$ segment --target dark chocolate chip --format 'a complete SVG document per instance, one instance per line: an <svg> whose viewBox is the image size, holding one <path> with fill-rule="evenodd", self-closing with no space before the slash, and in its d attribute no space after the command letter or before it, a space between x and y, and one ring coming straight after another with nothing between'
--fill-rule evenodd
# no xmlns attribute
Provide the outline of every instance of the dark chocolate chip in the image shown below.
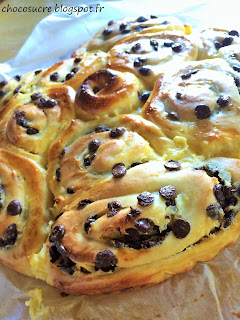
<svg viewBox="0 0 240 320"><path fill-rule="evenodd" d="M126 34L131 32L131 29L125 29L121 31L122 34Z"/></svg>
<svg viewBox="0 0 240 320"><path fill-rule="evenodd" d="M49 249L49 254L51 259L50 261L51 263L55 263L60 257L60 253L58 251L56 246L54 245L55 246L51 246Z"/></svg>
<svg viewBox="0 0 240 320"><path fill-rule="evenodd" d="M55 217L55 221L57 221L59 217L63 215L64 213L65 212L61 212Z"/></svg>
<svg viewBox="0 0 240 320"><path fill-rule="evenodd" d="M239 32L235 30L231 30L228 34L232 36L236 36L239 37Z"/></svg>
<svg viewBox="0 0 240 320"><path fill-rule="evenodd" d="M79 70L79 68L75 67L70 71L73 72L75 75Z"/></svg>
<svg viewBox="0 0 240 320"><path fill-rule="evenodd" d="M101 143L101 141L97 139L92 140L90 143L89 141L88 148L89 152L96 152L99 147L100 147Z"/></svg>
<svg viewBox="0 0 240 320"><path fill-rule="evenodd" d="M143 76L149 76L152 72L149 68L145 67L140 67L138 71L139 71L139 73Z"/></svg>
<svg viewBox="0 0 240 320"><path fill-rule="evenodd" d="M141 95L138 91L138 97L142 102L146 103L146 102L149 97L151 93L150 91L144 90L143 91Z"/></svg>
<svg viewBox="0 0 240 320"><path fill-rule="evenodd" d="M97 254L95 264L95 269L96 271L101 270L105 272L114 271L116 267L118 261L114 253L111 252L113 251L107 250L103 251L102 251Z"/></svg>
<svg viewBox="0 0 240 320"><path fill-rule="evenodd" d="M172 171L176 171L180 170L181 167L178 161L170 160L164 164L164 166L167 170Z"/></svg>
<svg viewBox="0 0 240 320"><path fill-rule="evenodd" d="M141 164L143 163L140 162L135 162L131 164L130 168L132 168Z"/></svg>
<svg viewBox="0 0 240 320"><path fill-rule="evenodd" d="M138 202L139 205L144 207L147 206L151 205L154 201L155 198L154 197L150 192L143 192L137 196Z"/></svg>
<svg viewBox="0 0 240 320"><path fill-rule="evenodd" d="M141 16L137 18L136 22L144 22L148 20L148 19L142 16Z"/></svg>
<svg viewBox="0 0 240 320"><path fill-rule="evenodd" d="M224 207L225 205L225 197L223 193L222 187L224 187L220 184L218 184L214 186L213 191L214 194L221 207Z"/></svg>
<svg viewBox="0 0 240 320"><path fill-rule="evenodd" d="M75 65L76 64L82 61L82 58L78 57L77 56L74 60Z"/></svg>
<svg viewBox="0 0 240 320"><path fill-rule="evenodd" d="M213 219L220 219L220 213L221 207L217 205L213 204L209 205L206 209L206 210L208 217L212 218Z"/></svg>
<svg viewBox="0 0 240 320"><path fill-rule="evenodd" d="M21 87L21 85L16 88L15 89L13 92L15 94L16 94L20 91Z"/></svg>
<svg viewBox="0 0 240 320"><path fill-rule="evenodd" d="M140 43L136 43L136 44L132 46L131 51L134 53L136 53L139 49L140 51L141 45Z"/></svg>
<svg viewBox="0 0 240 320"><path fill-rule="evenodd" d="M227 37L223 39L222 44L223 47L231 45L234 40L233 37Z"/></svg>
<svg viewBox="0 0 240 320"><path fill-rule="evenodd" d="M5 80L4 80L0 82L0 88L5 87L3 86L7 85L8 82Z"/></svg>
<svg viewBox="0 0 240 320"><path fill-rule="evenodd" d="M61 168L57 168L56 171L56 179L59 183L61 180Z"/></svg>
<svg viewBox="0 0 240 320"><path fill-rule="evenodd" d="M138 232L144 233L148 233L152 232L154 228L154 224L153 221L147 218L143 218L138 220L135 222L135 228L136 228Z"/></svg>
<svg viewBox="0 0 240 320"><path fill-rule="evenodd" d="M173 47L171 46L175 43L171 40L167 40L164 42L164 46L167 47Z"/></svg>
<svg viewBox="0 0 240 320"><path fill-rule="evenodd" d="M13 77L15 80L19 82L21 79L21 75L17 75Z"/></svg>
<svg viewBox="0 0 240 320"><path fill-rule="evenodd" d="M172 225L172 231L175 237L180 239L184 238L189 234L190 230L190 224L185 220L180 218L175 220L174 221Z"/></svg>
<svg viewBox="0 0 240 320"><path fill-rule="evenodd" d="M150 15L150 18L153 19L157 19L158 17L154 15Z"/></svg>
<svg viewBox="0 0 240 320"><path fill-rule="evenodd" d="M157 40L153 39L150 40L150 44L156 52L157 51L158 51L159 42L158 44Z"/></svg>
<svg viewBox="0 0 240 320"><path fill-rule="evenodd" d="M176 53L177 53L181 52L182 48L183 47L179 44L173 44L172 46L172 50Z"/></svg>
<svg viewBox="0 0 240 320"><path fill-rule="evenodd" d="M35 76L36 75L40 74L42 71L42 69L38 69L40 70L35 70L34 74L35 72Z"/></svg>
<svg viewBox="0 0 240 320"><path fill-rule="evenodd" d="M108 23L108 26L112 25L114 22L114 20L110 20Z"/></svg>
<svg viewBox="0 0 240 320"><path fill-rule="evenodd" d="M140 58L138 58L134 60L134 67L139 67L143 66L143 62L140 60L138 59Z"/></svg>
<svg viewBox="0 0 240 320"><path fill-rule="evenodd" d="M80 210L84 208L88 205L92 203L92 201L88 199L84 199L80 201L77 206L77 209Z"/></svg>
<svg viewBox="0 0 240 320"><path fill-rule="evenodd" d="M61 159L62 159L65 153L66 153L69 148L64 148L60 153L58 158Z"/></svg>
<svg viewBox="0 0 240 320"><path fill-rule="evenodd" d="M67 193L70 194L74 194L75 192L73 189L68 187L67 189Z"/></svg>
<svg viewBox="0 0 240 320"><path fill-rule="evenodd" d="M214 44L216 49L219 50L222 46L222 45L219 41L215 41Z"/></svg>
<svg viewBox="0 0 240 320"><path fill-rule="evenodd" d="M180 100L181 100L182 96L182 93L178 92L176 94L176 98Z"/></svg>
<svg viewBox="0 0 240 320"><path fill-rule="evenodd" d="M223 107L227 107L228 103L229 105L230 98L229 96L223 95L219 97L217 101L217 103L220 107L225 108Z"/></svg>
<svg viewBox="0 0 240 320"><path fill-rule="evenodd" d="M39 133L39 130L35 128L31 127L28 127L26 133L29 135L33 135Z"/></svg>
<svg viewBox="0 0 240 320"><path fill-rule="evenodd" d="M108 28L106 28L102 33L103 36L109 36L112 32L112 30Z"/></svg>
<svg viewBox="0 0 240 320"><path fill-rule="evenodd" d="M86 220L85 225L84 223L84 228L85 232L89 233L88 232L91 227L91 224L97 220L97 215L94 215L92 216Z"/></svg>
<svg viewBox="0 0 240 320"><path fill-rule="evenodd" d="M56 106L57 105L57 101L53 99L49 99L47 100L43 98L39 98L37 103L39 108L43 109L46 108L52 108Z"/></svg>
<svg viewBox="0 0 240 320"><path fill-rule="evenodd" d="M6 230L5 229L4 238L6 240L6 244L9 245L13 245L16 241L18 233L16 224L10 224Z"/></svg>
<svg viewBox="0 0 240 320"><path fill-rule="evenodd" d="M119 27L120 30L122 31L126 29L127 28L127 24L125 23L121 23Z"/></svg>
<svg viewBox="0 0 240 320"><path fill-rule="evenodd" d="M237 87L240 87L240 79L238 77L234 77L234 81Z"/></svg>
<svg viewBox="0 0 240 320"><path fill-rule="evenodd" d="M114 128L110 131L109 136L112 138L117 138L121 136L125 133L126 129L123 127L118 127Z"/></svg>
<svg viewBox="0 0 240 320"><path fill-rule="evenodd" d="M181 75L181 78L184 80L189 79L191 77L192 73L190 70L189 72L185 72L187 73Z"/></svg>
<svg viewBox="0 0 240 320"><path fill-rule="evenodd" d="M59 77L59 76L57 72L54 73L50 75L50 80L53 81L57 81Z"/></svg>
<svg viewBox="0 0 240 320"><path fill-rule="evenodd" d="M121 208L121 202L117 201L113 201L108 203L108 208L110 211L115 210Z"/></svg>
<svg viewBox="0 0 240 320"><path fill-rule="evenodd" d="M130 213L127 214L125 218L126 221L128 222L134 219L143 213L142 212L140 209L136 208L134 208L130 207L131 210Z"/></svg>
<svg viewBox="0 0 240 320"><path fill-rule="evenodd" d="M211 112L210 108L206 105L199 105L195 107L194 112L197 118L200 120L206 119L210 117L211 116Z"/></svg>
<svg viewBox="0 0 240 320"><path fill-rule="evenodd" d="M169 199L173 199L176 198L177 194L176 192L176 188L174 186L168 185L169 186L162 187L159 191L160 195L167 200Z"/></svg>
<svg viewBox="0 0 240 320"><path fill-rule="evenodd" d="M31 100L34 101L38 99L42 96L41 93L35 93L31 95Z"/></svg>
<svg viewBox="0 0 240 320"><path fill-rule="evenodd" d="M65 227L62 225L58 225L53 228L49 237L49 240L51 243L58 242L63 238L66 232Z"/></svg>
<svg viewBox="0 0 240 320"><path fill-rule="evenodd" d="M14 118L16 119L16 123L19 125L20 125L25 128L28 128L27 121L25 120L25 116L26 112L24 111L20 111L16 110L14 114Z"/></svg>
<svg viewBox="0 0 240 320"><path fill-rule="evenodd" d="M92 162L96 156L96 154L92 154L91 156L84 159L84 164L86 167L91 165Z"/></svg>
<svg viewBox="0 0 240 320"><path fill-rule="evenodd" d="M95 132L97 133L109 131L111 130L105 126L99 126L95 128L94 131Z"/></svg>
<svg viewBox="0 0 240 320"><path fill-rule="evenodd" d="M93 89L93 93L95 94L99 92L101 90L99 88L95 87Z"/></svg>
<svg viewBox="0 0 240 320"><path fill-rule="evenodd" d="M66 82L67 81L71 79L75 76L75 73L73 72L71 72L67 74L65 80L66 78Z"/></svg>
<svg viewBox="0 0 240 320"><path fill-rule="evenodd" d="M87 268L81 267L80 268L80 272L84 273L85 274L90 274L91 272L86 269Z"/></svg>
<svg viewBox="0 0 240 320"><path fill-rule="evenodd" d="M10 202L7 207L7 213L12 216L14 216L20 214L21 214L22 210L22 208L20 202L18 200L14 200Z"/></svg>
<svg viewBox="0 0 240 320"><path fill-rule="evenodd" d="M6 93L6 91L2 89L0 89L0 98L2 98Z"/></svg>
<svg viewBox="0 0 240 320"><path fill-rule="evenodd" d="M168 115L167 115L170 120L175 121L180 120L179 116L178 116L177 112L173 112L172 110L172 112L168 112Z"/></svg>
<svg viewBox="0 0 240 320"><path fill-rule="evenodd" d="M225 212L225 217L224 215L225 221L223 227L226 228L231 225L232 222L235 216L233 211L231 210L229 210Z"/></svg>
<svg viewBox="0 0 240 320"><path fill-rule="evenodd" d="M238 66L233 66L233 70L237 72L240 72L240 67Z"/></svg>
<svg viewBox="0 0 240 320"><path fill-rule="evenodd" d="M114 165L112 169L112 174L114 178L119 178L123 177L126 173L126 171L127 173L126 168L124 163L118 163Z"/></svg>
<svg viewBox="0 0 240 320"><path fill-rule="evenodd" d="M166 25L170 23L169 21L165 21L161 23L163 24L161 25Z"/></svg>

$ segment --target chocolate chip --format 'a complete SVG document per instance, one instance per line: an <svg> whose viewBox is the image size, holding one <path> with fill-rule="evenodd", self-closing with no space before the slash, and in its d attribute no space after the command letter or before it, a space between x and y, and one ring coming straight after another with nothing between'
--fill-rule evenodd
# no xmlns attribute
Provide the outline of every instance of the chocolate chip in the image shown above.
<svg viewBox="0 0 240 320"><path fill-rule="evenodd" d="M150 233L152 232L154 228L154 224L153 221L147 218L143 218L138 220L135 222L135 228L136 228L138 232L145 233Z"/></svg>
<svg viewBox="0 0 240 320"><path fill-rule="evenodd" d="M80 210L84 208L88 205L92 203L92 201L88 199L84 199L80 201L77 206L77 209Z"/></svg>
<svg viewBox="0 0 240 320"><path fill-rule="evenodd" d="M16 224L10 224L6 230L5 229L4 238L5 240L7 245L13 245L16 241L18 233Z"/></svg>
<svg viewBox="0 0 240 320"><path fill-rule="evenodd" d="M6 93L6 91L2 89L0 89L0 98L2 98Z"/></svg>
<svg viewBox="0 0 240 320"><path fill-rule="evenodd" d="M50 75L50 80L53 81L58 81L56 80L60 77L59 76L57 72L54 73Z"/></svg>
<svg viewBox="0 0 240 320"><path fill-rule="evenodd" d="M141 75L144 76L149 76L152 72L149 68L145 67L140 67L140 69L138 70Z"/></svg>
<svg viewBox="0 0 240 320"><path fill-rule="evenodd" d="M108 207L109 211L107 213L107 217L112 217L117 214L119 210L121 207L121 203L118 201L113 201L108 203Z"/></svg>
<svg viewBox="0 0 240 320"><path fill-rule="evenodd" d="M15 94L16 94L20 91L21 87L21 85L16 88L15 89L13 92Z"/></svg>
<svg viewBox="0 0 240 320"><path fill-rule="evenodd" d="M131 164L130 168L132 168L141 164L143 163L140 162L135 162Z"/></svg>
<svg viewBox="0 0 240 320"><path fill-rule="evenodd" d="M95 128L94 131L95 132L97 133L109 131L110 129L105 126L99 126Z"/></svg>
<svg viewBox="0 0 240 320"><path fill-rule="evenodd" d="M134 67L139 67L143 66L143 64L147 62L147 58L143 58L139 57L138 58L134 60Z"/></svg>
<svg viewBox="0 0 240 320"><path fill-rule="evenodd" d="M102 35L105 36L109 36L111 34L112 30L108 28L107 28L103 31Z"/></svg>
<svg viewBox="0 0 240 320"><path fill-rule="evenodd" d="M218 41L214 41L215 48L218 50L222 47L222 44Z"/></svg>
<svg viewBox="0 0 240 320"><path fill-rule="evenodd" d="M4 80L0 82L0 88L5 87L3 86L7 85L8 82L5 80Z"/></svg>
<svg viewBox="0 0 240 320"><path fill-rule="evenodd" d="M65 212L61 212L55 217L55 221L57 221L59 217L63 215L64 213Z"/></svg>
<svg viewBox="0 0 240 320"><path fill-rule="evenodd" d="M143 192L137 196L138 202L139 205L145 207L151 205L154 201L155 198L154 197L150 192Z"/></svg>
<svg viewBox="0 0 240 320"><path fill-rule="evenodd" d="M91 165L92 162L96 156L96 154L92 154L91 156L84 159L84 164L86 167Z"/></svg>
<svg viewBox="0 0 240 320"><path fill-rule="evenodd" d="M227 37L223 39L222 44L223 47L231 45L234 40L232 37Z"/></svg>
<svg viewBox="0 0 240 320"><path fill-rule="evenodd" d="M74 194L75 192L73 189L68 187L67 189L67 193L70 194Z"/></svg>
<svg viewBox="0 0 240 320"><path fill-rule="evenodd" d="M192 73L190 70L189 72L185 72L187 73L181 75L181 78L184 80L189 79L191 77Z"/></svg>
<svg viewBox="0 0 240 320"><path fill-rule="evenodd" d="M34 101L38 99L42 96L41 93L35 93L31 95L31 100Z"/></svg>
<svg viewBox="0 0 240 320"><path fill-rule="evenodd" d="M75 67L70 71L73 72L75 75L79 70L79 68Z"/></svg>
<svg viewBox="0 0 240 320"><path fill-rule="evenodd" d="M61 160L62 159L64 155L67 151L69 148L64 148L60 153L58 158Z"/></svg>
<svg viewBox="0 0 240 320"><path fill-rule="evenodd" d="M93 93L95 94L99 92L101 90L99 88L95 87L93 89Z"/></svg>
<svg viewBox="0 0 240 320"><path fill-rule="evenodd" d="M39 133L39 130L35 128L31 127L28 127L26 133L29 135L33 135Z"/></svg>
<svg viewBox="0 0 240 320"><path fill-rule="evenodd" d="M37 75L42 72L42 69L38 69L40 70L35 70L34 74L35 72L35 75Z"/></svg>
<svg viewBox="0 0 240 320"><path fill-rule="evenodd" d="M74 60L75 65L76 64L82 61L82 58L78 57L77 56Z"/></svg>
<svg viewBox="0 0 240 320"><path fill-rule="evenodd" d="M61 253L61 251L60 254L61 254L63 259L62 259L58 265L59 268L60 266L61 271L62 271L70 275L72 275L74 274L74 270L71 268L77 264L74 262L65 255L64 257ZM61 246L57 247L57 248L59 252L61 250L62 252L64 248L66 255L67 253L66 249L62 246Z"/></svg>
<svg viewBox="0 0 240 320"><path fill-rule="evenodd" d="M55 263L60 257L60 253L58 251L56 246L54 245L55 246L51 246L49 249L49 254L51 259L50 261L51 263Z"/></svg>
<svg viewBox="0 0 240 320"><path fill-rule="evenodd" d="M130 207L131 210L130 213L127 214L125 218L126 222L128 222L134 219L143 213L142 212L140 209L136 208L134 208Z"/></svg>
<svg viewBox="0 0 240 320"><path fill-rule="evenodd" d="M164 187L163 187L159 190L159 194L165 199L167 200L166 203L167 206L174 205L175 205L175 199L177 195L176 190L174 186L169 185Z"/></svg>
<svg viewBox="0 0 240 320"><path fill-rule="evenodd" d="M153 39L150 40L150 44L156 52L157 51L158 51L159 42L158 44L157 40Z"/></svg>
<svg viewBox="0 0 240 320"><path fill-rule="evenodd" d="M104 250L106 251L102 251L97 254L95 264L95 269L96 271L101 270L104 272L114 271L116 267L118 261L115 255L109 250Z"/></svg>
<svg viewBox="0 0 240 320"><path fill-rule="evenodd" d="M99 147L100 147L101 143L101 141L97 139L92 140L88 145L88 148L89 152L96 152Z"/></svg>
<svg viewBox="0 0 240 320"><path fill-rule="evenodd" d="M174 221L172 225L172 231L175 237L180 239L184 238L189 234L190 230L190 224L185 220L180 218L175 220Z"/></svg>
<svg viewBox="0 0 240 320"><path fill-rule="evenodd" d="M217 205L213 204L209 205L206 209L206 210L208 217L212 218L213 219L220 219L220 213L221 207Z"/></svg>
<svg viewBox="0 0 240 320"><path fill-rule="evenodd" d="M143 91L141 95L138 91L138 97L142 102L146 103L146 102L149 97L151 93L150 91L144 90Z"/></svg>
<svg viewBox="0 0 240 320"><path fill-rule="evenodd" d="M141 16L137 18L136 22L144 22L148 20L148 19L142 16Z"/></svg>
<svg viewBox="0 0 240 320"><path fill-rule="evenodd" d="M131 29L125 29L121 31L122 34L126 34L131 32Z"/></svg>
<svg viewBox="0 0 240 320"><path fill-rule="evenodd" d="M61 168L57 168L56 171L56 179L59 183L61 181L60 176L61 178Z"/></svg>
<svg viewBox="0 0 240 320"><path fill-rule="evenodd" d="M153 19L157 19L158 17L154 15L150 15L150 18Z"/></svg>
<svg viewBox="0 0 240 320"><path fill-rule="evenodd" d="M174 43L172 40L166 40L163 45L166 47L172 47Z"/></svg>
<svg viewBox="0 0 240 320"><path fill-rule="evenodd" d="M7 207L7 213L12 216L14 216L20 214L21 214L22 210L22 208L20 202L18 200L14 200L10 202Z"/></svg>
<svg viewBox="0 0 240 320"><path fill-rule="evenodd" d="M23 126L23 127L28 128L27 123L26 119L25 121L25 116L26 112L25 111L21 111L17 110L14 113L14 114L13 118L15 119L17 124Z"/></svg>
<svg viewBox="0 0 240 320"><path fill-rule="evenodd" d="M114 20L110 20L108 23L108 26L112 25L114 22Z"/></svg>
<svg viewBox="0 0 240 320"><path fill-rule="evenodd" d="M70 295L69 294L64 292L60 292L60 296L62 297L66 297Z"/></svg>
<svg viewBox="0 0 240 320"><path fill-rule="evenodd" d="M232 36L236 36L239 37L239 32L235 30L231 30L228 34Z"/></svg>
<svg viewBox="0 0 240 320"><path fill-rule="evenodd" d="M225 212L225 217L224 215L225 221L223 227L226 228L231 225L232 222L235 216L233 211L232 210L228 210L230 211Z"/></svg>
<svg viewBox="0 0 240 320"><path fill-rule="evenodd" d="M229 104L230 98L229 96L223 95L219 97L217 101L217 103L220 107L224 108Z"/></svg>
<svg viewBox="0 0 240 320"><path fill-rule="evenodd" d="M223 193L222 186L221 184L218 184L214 186L213 191L214 194L221 207L224 207L225 205L225 197Z"/></svg>
<svg viewBox="0 0 240 320"><path fill-rule="evenodd" d="M240 87L240 79L238 77L234 77L234 81L237 87Z"/></svg>
<svg viewBox="0 0 240 320"><path fill-rule="evenodd" d="M178 92L176 94L176 98L180 100L181 100L182 96L182 93Z"/></svg>
<svg viewBox="0 0 240 320"><path fill-rule="evenodd" d="M183 47L179 44L173 44L172 46L172 50L176 53L177 53L181 52L182 48Z"/></svg>
<svg viewBox="0 0 240 320"><path fill-rule="evenodd" d="M136 44L132 46L131 51L134 53L136 53L139 49L140 51L141 45L140 43L136 43Z"/></svg>
<svg viewBox="0 0 240 320"><path fill-rule="evenodd" d="M238 66L233 66L233 70L237 72L240 72L240 67Z"/></svg>
<svg viewBox="0 0 240 320"><path fill-rule="evenodd" d="M49 99L47 100L43 98L39 98L37 103L39 108L43 109L46 108L52 108L56 106L57 105L57 101L53 99Z"/></svg>
<svg viewBox="0 0 240 320"><path fill-rule="evenodd" d="M110 131L109 136L112 138L117 138L121 136L125 133L126 129L123 127L118 127L114 128Z"/></svg>
<svg viewBox="0 0 240 320"><path fill-rule="evenodd" d="M170 160L164 164L164 166L167 170L172 171L176 171L180 170L181 167L178 161Z"/></svg>
<svg viewBox="0 0 240 320"><path fill-rule="evenodd" d="M165 21L161 23L163 24L161 25L166 25L170 23L169 21Z"/></svg>
<svg viewBox="0 0 240 320"><path fill-rule="evenodd" d="M172 112L168 112L168 115L167 115L170 120L175 121L180 120L179 116L178 116L177 112L173 112L172 110Z"/></svg>
<svg viewBox="0 0 240 320"><path fill-rule="evenodd" d="M206 105L199 105L195 107L194 112L197 118L201 120L209 118L211 116L211 112L210 108Z"/></svg>
<svg viewBox="0 0 240 320"><path fill-rule="evenodd" d="M86 269L87 268L81 267L80 268L80 272L84 273L85 274L90 274L91 272Z"/></svg>
<svg viewBox="0 0 240 320"><path fill-rule="evenodd" d="M17 75L13 77L15 80L19 82L21 79L21 75Z"/></svg>
<svg viewBox="0 0 240 320"><path fill-rule="evenodd" d="M124 163L117 163L113 166L112 171L112 173L114 178L119 178L123 177L126 173L127 172Z"/></svg>
<svg viewBox="0 0 240 320"><path fill-rule="evenodd" d="M120 30L122 31L126 29L127 28L127 24L125 23L121 23L119 27Z"/></svg>
<svg viewBox="0 0 240 320"><path fill-rule="evenodd" d="M97 220L97 215L92 215L91 217L87 219L84 225L84 228L85 232L89 233L88 232L91 227L91 224Z"/></svg>
<svg viewBox="0 0 240 320"><path fill-rule="evenodd" d="M74 77L75 75L75 73L73 72L71 72L67 74L65 80L66 78L66 82L67 81Z"/></svg>
<svg viewBox="0 0 240 320"><path fill-rule="evenodd" d="M58 242L63 238L66 232L65 227L62 225L58 225L53 228L49 237L49 240L51 243Z"/></svg>

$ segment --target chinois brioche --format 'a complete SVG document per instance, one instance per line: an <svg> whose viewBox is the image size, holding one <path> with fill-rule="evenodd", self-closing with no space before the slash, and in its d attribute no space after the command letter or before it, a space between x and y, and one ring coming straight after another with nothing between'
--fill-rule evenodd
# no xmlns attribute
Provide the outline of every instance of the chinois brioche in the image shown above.
<svg viewBox="0 0 240 320"><path fill-rule="evenodd" d="M238 30L211 29L197 32L173 18L150 16L111 21L92 38L75 51L72 58L58 63L45 70L39 69L24 75L0 81L0 261L20 272L43 280L68 294L96 294L118 292L159 283L174 275L191 269L199 261L207 261L217 255L220 250L236 241L240 233L239 201L240 195L240 133L239 122L240 94L240 50Z"/></svg>

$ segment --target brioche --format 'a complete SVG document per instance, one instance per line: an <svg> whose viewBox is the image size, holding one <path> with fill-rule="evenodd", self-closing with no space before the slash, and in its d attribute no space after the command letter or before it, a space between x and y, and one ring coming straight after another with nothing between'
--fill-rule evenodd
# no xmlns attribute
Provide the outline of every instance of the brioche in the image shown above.
<svg viewBox="0 0 240 320"><path fill-rule="evenodd" d="M6 78L0 84L0 261L19 272L45 281L65 293L87 295L122 292L159 283L174 275L192 269L197 262L211 260L225 247L237 241L240 233L239 201L240 197L240 94L240 40L238 31L212 28L199 32L173 18L151 17L126 18L118 21L111 21L91 39L76 50L71 59L59 62L47 69L39 69L22 76Z"/></svg>

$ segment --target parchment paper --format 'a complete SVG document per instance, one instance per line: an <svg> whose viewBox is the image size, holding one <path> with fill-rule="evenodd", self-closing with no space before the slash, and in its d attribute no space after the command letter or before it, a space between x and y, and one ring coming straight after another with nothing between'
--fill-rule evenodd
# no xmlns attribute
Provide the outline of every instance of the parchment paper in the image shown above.
<svg viewBox="0 0 240 320"><path fill-rule="evenodd" d="M240 242L224 250L214 259L205 263L198 263L194 269L183 274L177 275L157 286L128 293L94 297L82 296L70 296L62 297L57 289L50 287L41 281L26 277L0 264L0 319L16 320L20 319L29 320L30 316L25 303L28 299L26 292L38 288L42 290L43 298L38 309L39 313L35 318L39 320L44 319L117 320L127 319L134 320L150 320L154 319L175 320L203 320L208 319L217 320L240 319L240 262L239 258ZM193 28L211 26L239 27L239 4L233 0L222 3L218 1L155 1L151 0L139 1L86 1L86 5L94 5L100 3L104 8L101 13L87 13L79 15L52 14L38 24L15 58L5 63L0 65L0 74L16 75L33 69L50 66L55 62L68 58L78 45L94 35L96 31L110 20L122 18L126 16L137 16L151 14L166 16L173 15L177 17L184 23L192 24ZM82 1L65 1L63 5L83 5ZM40 315L43 310L47 311L48 317Z"/></svg>

